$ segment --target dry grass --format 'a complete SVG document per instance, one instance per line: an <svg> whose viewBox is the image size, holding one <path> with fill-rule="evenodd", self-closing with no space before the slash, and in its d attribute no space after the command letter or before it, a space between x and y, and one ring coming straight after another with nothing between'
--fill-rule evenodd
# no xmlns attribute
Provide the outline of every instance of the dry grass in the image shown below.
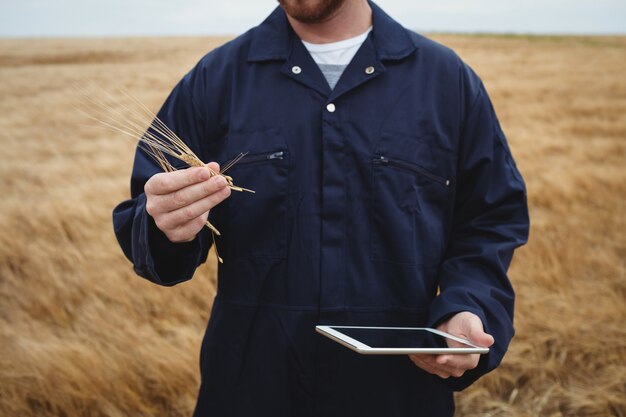
<svg viewBox="0 0 626 417"><path fill-rule="evenodd" d="M112 89L124 88L155 110L175 83L202 54L225 40L214 38L172 38L166 39L0 40L0 144L4 154L0 166L0 344L0 416L188 416L193 406L198 382L198 348L215 290L215 261L201 269L193 281L170 289L160 288L134 276L118 248L111 229L110 214L113 206L126 197L134 145L107 132L79 127L71 85L87 81ZM518 293L517 335L501 368L458 396L458 416L626 416L626 75L626 38L494 37L436 36L457 50L485 80L528 186L532 221L531 242L517 254L510 274Z"/></svg>

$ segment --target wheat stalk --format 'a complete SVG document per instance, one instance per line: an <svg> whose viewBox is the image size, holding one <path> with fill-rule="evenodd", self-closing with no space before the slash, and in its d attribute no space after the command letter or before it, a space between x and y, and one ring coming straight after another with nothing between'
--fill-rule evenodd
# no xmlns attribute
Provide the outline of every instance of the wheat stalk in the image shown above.
<svg viewBox="0 0 626 417"><path fill-rule="evenodd" d="M225 179L229 188L235 191L255 193L255 191L235 185L232 178L224 173L246 155L241 153L223 166L219 172L212 170L188 147L186 143L163 122L141 101L124 90L120 91L126 98L130 99L135 106L120 104L113 106L101 100L97 99L80 87L76 87L89 104L87 110L76 108L88 118L97 122L101 126L122 134L139 140L138 147L155 160L165 173L177 170L167 157L168 155L184 163L190 167L203 167L209 170L211 177L220 175ZM217 259L219 263L223 263L223 259L218 254L215 236L221 236L219 230L207 220L205 224L211 231ZM103 92L110 99L114 99L109 93Z"/></svg>

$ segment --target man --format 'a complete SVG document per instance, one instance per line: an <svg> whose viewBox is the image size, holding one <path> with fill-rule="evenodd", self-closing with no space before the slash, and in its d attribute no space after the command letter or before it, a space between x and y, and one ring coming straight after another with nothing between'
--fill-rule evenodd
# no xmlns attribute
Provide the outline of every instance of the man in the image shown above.
<svg viewBox="0 0 626 417"><path fill-rule="evenodd" d="M221 176L211 178L203 167L164 173L142 152L137 152L131 186L132 198L114 209L115 230L122 248L139 274L163 286L190 280L197 266L204 261L213 239L204 225L208 218L223 234L216 241L224 263L219 265L218 290L201 350L201 386L194 416L451 416L454 412L452 392L466 387L499 364L512 336L514 294L506 275L515 248L527 240L528 221L524 186L481 81L453 52L401 27L373 3L362 0L280 0L280 6L259 26L205 56L171 93L158 116L204 160L225 163L244 151L248 155L229 171L236 184L255 190L256 195L232 193ZM465 337L479 345L492 347L488 355L434 356L361 356L315 333L315 324L406 326L433 326Z"/></svg>

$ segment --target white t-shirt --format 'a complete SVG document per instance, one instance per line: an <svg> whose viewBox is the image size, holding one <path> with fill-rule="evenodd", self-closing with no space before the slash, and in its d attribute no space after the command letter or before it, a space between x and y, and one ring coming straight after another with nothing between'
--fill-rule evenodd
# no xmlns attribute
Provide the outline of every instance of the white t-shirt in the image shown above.
<svg viewBox="0 0 626 417"><path fill-rule="evenodd" d="M353 58L373 27L369 27L367 31L355 37L336 42L321 44L313 44L308 42L302 41L316 63L317 63L332 89L334 88L342 73Z"/></svg>

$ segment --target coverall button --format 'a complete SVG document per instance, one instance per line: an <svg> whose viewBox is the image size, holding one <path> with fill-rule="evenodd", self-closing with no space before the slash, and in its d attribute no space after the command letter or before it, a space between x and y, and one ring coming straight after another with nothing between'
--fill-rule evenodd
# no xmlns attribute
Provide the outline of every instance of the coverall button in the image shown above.
<svg viewBox="0 0 626 417"><path fill-rule="evenodd" d="M297 66L293 66L292 69L292 73L296 74L300 74L302 70L301 71L301 67Z"/></svg>
<svg viewBox="0 0 626 417"><path fill-rule="evenodd" d="M369 75L374 73L375 72L375 68L373 66L369 66L365 69L365 73Z"/></svg>
<svg viewBox="0 0 626 417"><path fill-rule="evenodd" d="M326 107L327 111L332 113L335 112L336 108L336 107L333 103L329 103Z"/></svg>

